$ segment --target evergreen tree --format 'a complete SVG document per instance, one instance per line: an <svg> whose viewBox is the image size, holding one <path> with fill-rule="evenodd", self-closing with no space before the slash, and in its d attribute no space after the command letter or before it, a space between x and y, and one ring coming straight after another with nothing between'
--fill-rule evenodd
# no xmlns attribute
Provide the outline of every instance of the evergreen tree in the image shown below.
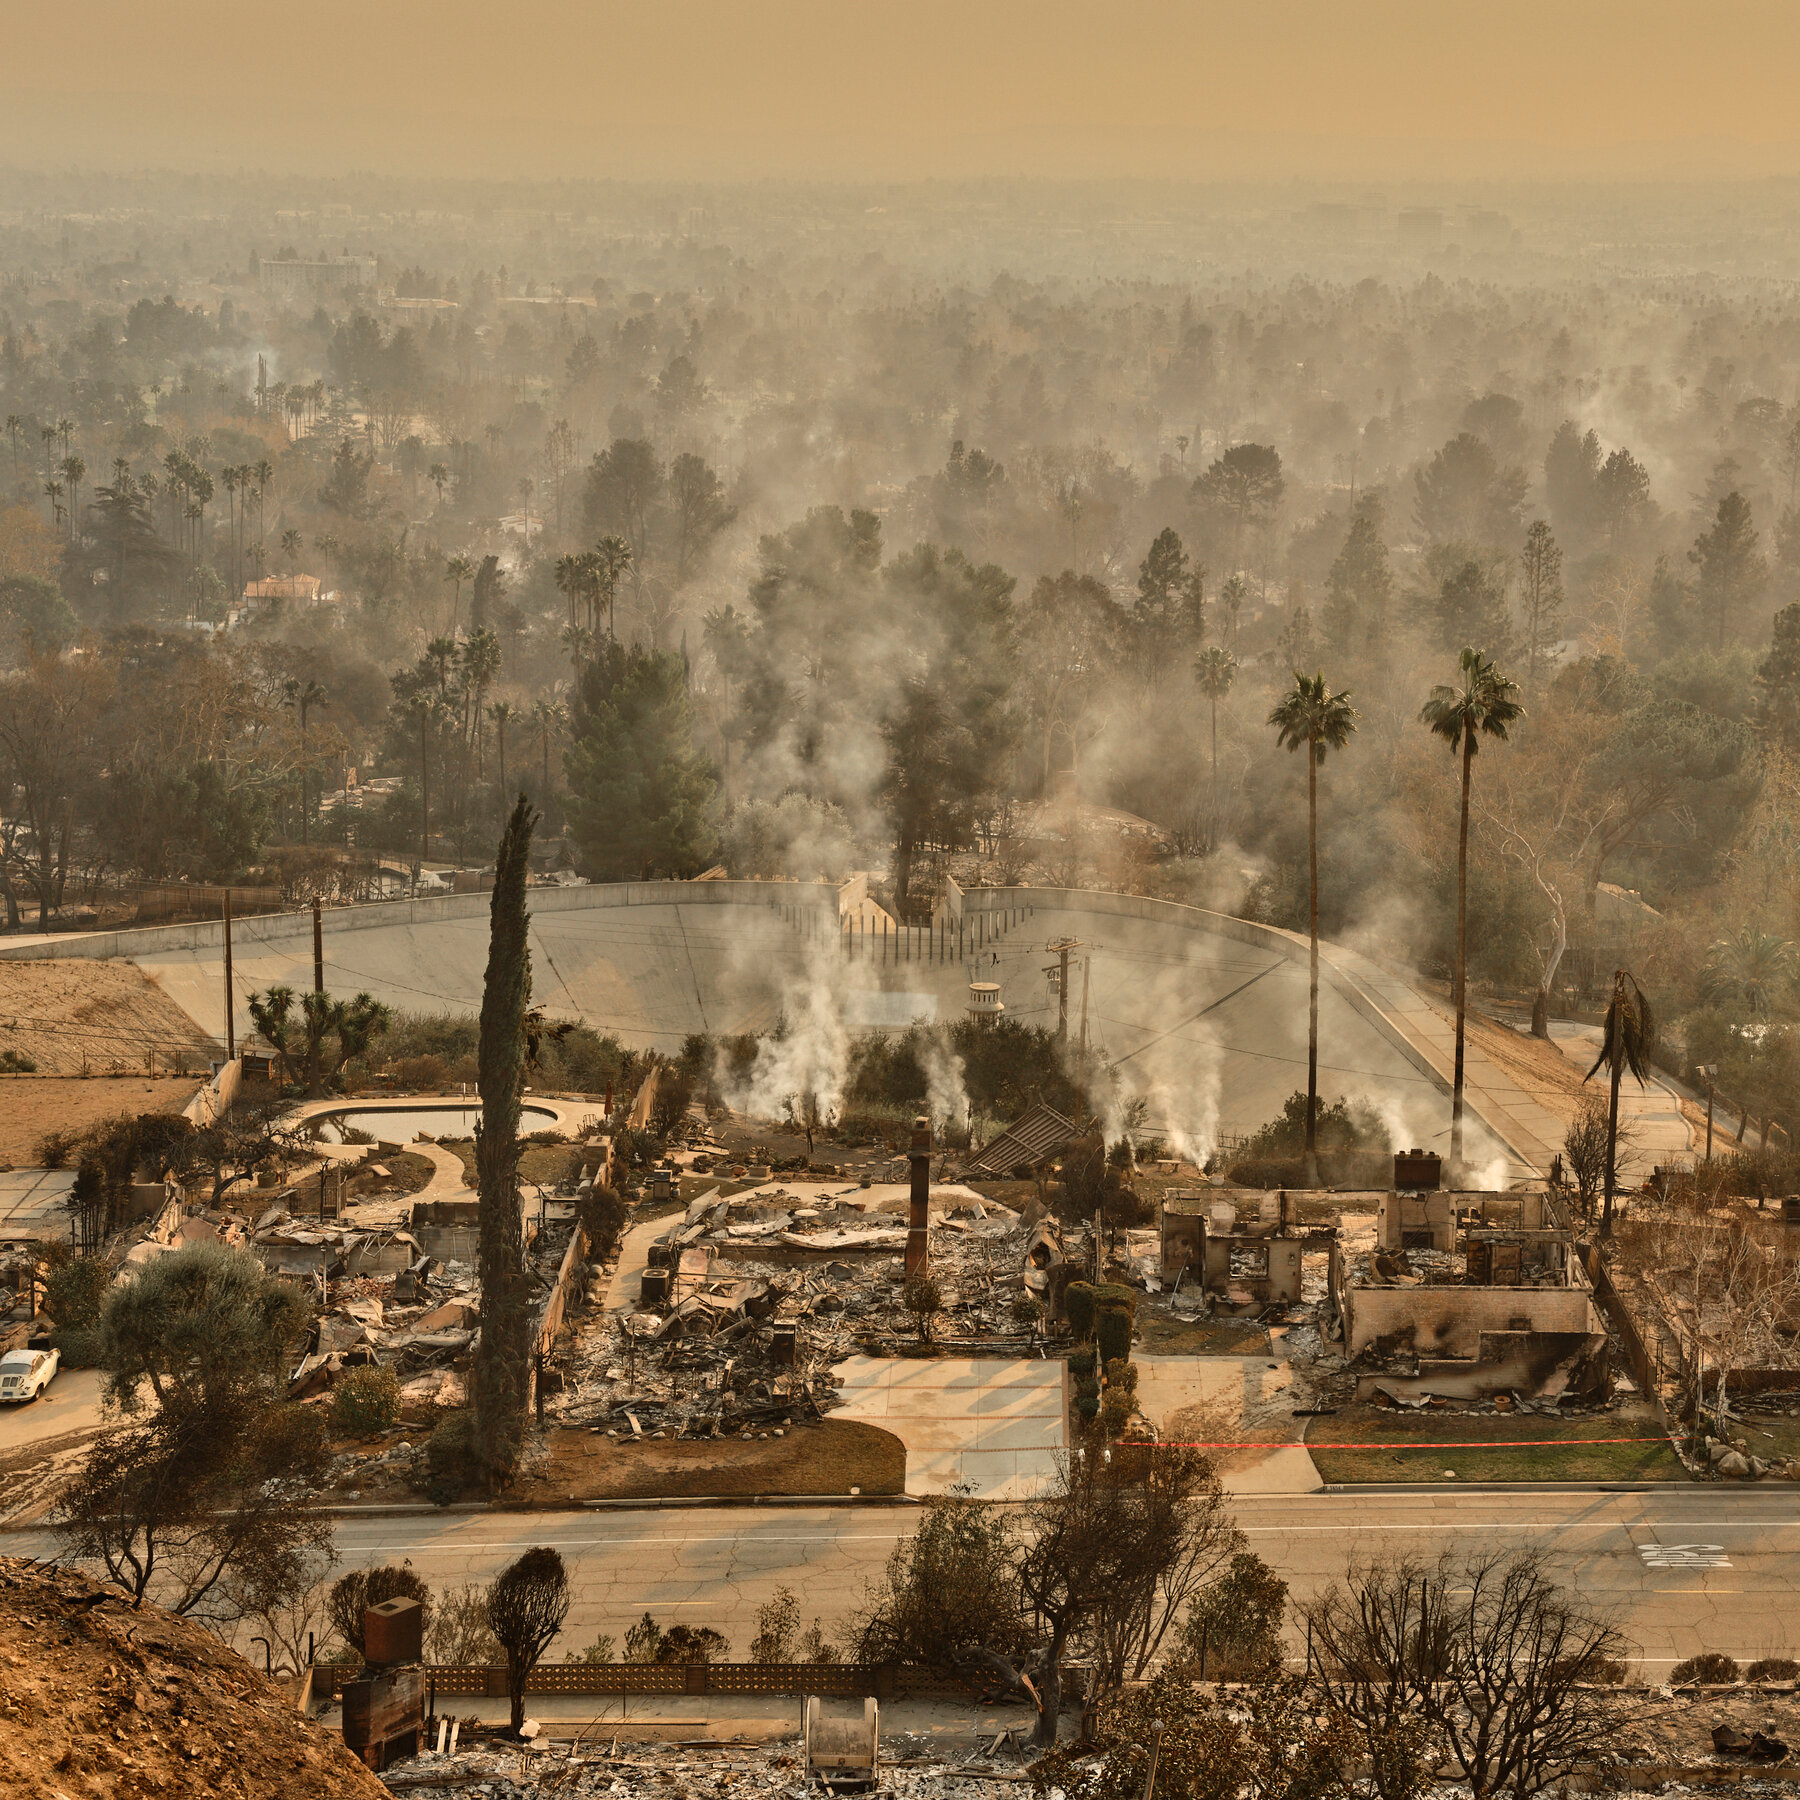
<svg viewBox="0 0 1800 1800"><path fill-rule="evenodd" d="M1190 649L1198 646L1204 636L1204 566L1191 563L1178 531L1168 526L1155 539L1139 568L1137 604L1131 619L1131 634L1136 660L1147 679L1154 680L1178 668Z"/></svg>
<svg viewBox="0 0 1800 1800"><path fill-rule="evenodd" d="M479 1028L478 1075L482 1109L475 1136L482 1326L472 1379L475 1443L482 1474L491 1482L504 1482L515 1467L523 1437L530 1379L529 1312L530 1286L525 1267L517 1177L522 1090L528 1062L528 1018L531 984L526 888L530 844L537 815L522 795L511 815L499 847L491 908L490 943Z"/></svg>
<svg viewBox="0 0 1800 1800"><path fill-rule="evenodd" d="M1667 554L1658 554L1652 573L1647 600L1647 610L1660 657L1667 659L1688 648L1694 635L1693 608L1688 590Z"/></svg>
<svg viewBox="0 0 1800 1800"><path fill-rule="evenodd" d="M1560 536L1578 546L1586 542L1594 527L1598 509L1597 483L1603 460L1598 435L1590 429L1584 436L1572 422L1565 419L1554 434L1543 464L1545 494L1554 527Z"/></svg>
<svg viewBox="0 0 1800 1800"><path fill-rule="evenodd" d="M1495 647L1500 654L1510 655L1516 638L1503 591L1480 564L1472 559L1456 563L1444 576L1432 606L1438 642L1445 650L1454 650L1472 641Z"/></svg>
<svg viewBox="0 0 1800 1800"><path fill-rule="evenodd" d="M1698 569L1698 599L1702 613L1713 625L1715 650L1723 650L1726 633L1737 621L1737 615L1761 593L1768 576L1767 563L1758 550L1759 539L1748 500L1734 489L1719 500L1712 529L1698 536L1688 558Z"/></svg>
<svg viewBox="0 0 1800 1800"><path fill-rule="evenodd" d="M1377 496L1367 496L1359 505L1342 546L1327 577L1327 598L1321 614L1326 637L1338 653L1380 655L1387 642L1393 583L1388 551L1382 536L1382 506Z"/></svg>
<svg viewBox="0 0 1800 1800"><path fill-rule="evenodd" d="M1536 694L1540 661L1549 645L1556 639L1565 597L1561 577L1563 554L1546 522L1539 518L1530 527L1521 561L1521 607L1527 665L1526 693Z"/></svg>
<svg viewBox="0 0 1800 1800"><path fill-rule="evenodd" d="M565 754L571 825L590 871L604 880L695 874L713 853L716 841L712 812L718 784L711 762L693 741L693 717L680 656L608 640L584 669L578 692L572 744Z"/></svg>

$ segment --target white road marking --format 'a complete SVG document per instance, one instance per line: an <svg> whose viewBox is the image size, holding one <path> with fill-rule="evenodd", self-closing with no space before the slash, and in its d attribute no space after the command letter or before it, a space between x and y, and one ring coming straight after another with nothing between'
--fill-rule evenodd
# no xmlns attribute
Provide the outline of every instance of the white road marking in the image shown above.
<svg viewBox="0 0 1800 1800"><path fill-rule="evenodd" d="M1687 1544L1677 1545L1645 1544L1637 1547L1646 1567L1662 1569L1706 1568L1728 1568L1732 1565L1724 1553L1724 1546L1715 1544Z"/></svg>

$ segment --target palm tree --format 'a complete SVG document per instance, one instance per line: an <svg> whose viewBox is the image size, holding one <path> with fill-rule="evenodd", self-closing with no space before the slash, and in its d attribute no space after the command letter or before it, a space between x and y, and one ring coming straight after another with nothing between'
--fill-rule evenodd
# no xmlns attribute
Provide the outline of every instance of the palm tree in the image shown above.
<svg viewBox="0 0 1800 1800"><path fill-rule="evenodd" d="M85 462L78 456L70 455L61 463L61 472L68 486L71 536L75 536L79 528L79 490L87 472Z"/></svg>
<svg viewBox="0 0 1800 1800"><path fill-rule="evenodd" d="M539 699L533 706L531 716L539 737L542 756L543 799L547 801L551 792L549 750L552 737L559 732L566 720L566 710L561 704Z"/></svg>
<svg viewBox="0 0 1800 1800"><path fill-rule="evenodd" d="M1746 925L1730 936L1717 939L1709 948L1702 980L1702 994L1709 1000L1745 1009L1753 1019L1767 1019L1772 990L1792 980L1797 965L1793 943Z"/></svg>
<svg viewBox="0 0 1800 1800"><path fill-rule="evenodd" d="M429 736L431 720L437 703L428 693L416 693L407 701L407 709L417 719L420 737L421 809L421 827L420 848L421 866L429 857L430 834L429 827Z"/></svg>
<svg viewBox="0 0 1800 1800"><path fill-rule="evenodd" d="M255 483L258 517L258 539L264 536L264 498L267 488L273 480L275 472L273 464L266 458L258 461L251 470Z"/></svg>
<svg viewBox="0 0 1800 1800"><path fill-rule="evenodd" d="M573 669L578 677L590 650L594 633L584 624L570 624L564 628L561 638L570 656Z"/></svg>
<svg viewBox="0 0 1800 1800"><path fill-rule="evenodd" d="M460 590L463 582L472 579L477 572L475 564L466 554L459 553L446 561L445 578L454 584L453 614L451 624L451 633L455 632L460 605Z"/></svg>
<svg viewBox="0 0 1800 1800"><path fill-rule="evenodd" d="M5 430L11 442L14 471L16 480L19 464L19 444L24 425L24 419L19 414L8 414L5 420Z"/></svg>
<svg viewBox="0 0 1800 1800"><path fill-rule="evenodd" d="M1319 962L1317 840L1317 771L1329 751L1343 749L1354 732L1359 715L1350 703L1350 692L1330 693L1322 671L1309 678L1295 671L1293 685L1268 715L1268 723L1276 728L1280 745L1292 751L1305 747L1307 753L1309 817L1309 928L1310 942L1308 1091L1305 1139L1305 1179L1308 1185L1319 1186L1316 1151Z"/></svg>
<svg viewBox="0 0 1800 1800"><path fill-rule="evenodd" d="M1622 969L1615 971L1614 988L1605 1017L1601 1051L1585 1079L1590 1079L1604 1064L1610 1071L1610 1094L1601 1237L1611 1237L1616 1171L1619 1090L1622 1075L1628 1068L1642 1087L1655 1037L1655 1023L1650 1004L1634 976Z"/></svg>
<svg viewBox="0 0 1800 1800"><path fill-rule="evenodd" d="M603 600L608 610L608 638L614 637L614 617L618 584L632 566L633 554L630 544L624 537L610 535L600 539L596 547L596 603Z"/></svg>
<svg viewBox="0 0 1800 1800"><path fill-rule="evenodd" d="M1514 698L1519 688L1475 647L1465 647L1460 656L1461 686L1436 685L1419 716L1433 733L1447 741L1453 753L1461 752L1461 808L1458 857L1457 939L1454 983L1455 1031L1451 1157L1453 1171L1462 1164L1465 1060L1467 861L1472 765L1482 735L1506 741L1511 725L1524 715L1524 707Z"/></svg>
<svg viewBox="0 0 1800 1800"><path fill-rule="evenodd" d="M60 529L63 516L62 496L63 492L63 483L53 479L45 482L43 490L51 505L53 527Z"/></svg>
<svg viewBox="0 0 1800 1800"><path fill-rule="evenodd" d="M451 479L451 472L444 463L438 462L430 465L427 477L436 490L438 506L442 507L444 490Z"/></svg>
<svg viewBox="0 0 1800 1800"><path fill-rule="evenodd" d="M1195 675L1202 692L1209 698L1211 714L1211 795L1207 843L1209 852L1217 845L1218 800L1217 720L1218 704L1231 690L1239 665L1234 656L1221 646L1211 646L1199 652L1195 660Z"/></svg>
<svg viewBox="0 0 1800 1800"><path fill-rule="evenodd" d="M298 529L288 528L281 533L280 544L282 552L287 561L289 572L292 573L302 547L302 535Z"/></svg>
<svg viewBox="0 0 1800 1800"><path fill-rule="evenodd" d="M488 709L488 715L496 730L499 771L499 791L504 798L507 788L506 757L506 735L508 724L518 715L518 709L509 702L503 700L494 702Z"/></svg>
<svg viewBox="0 0 1800 1800"><path fill-rule="evenodd" d="M310 678L303 682L297 678L290 678L283 684L286 702L297 710L301 741L301 833L303 847L308 841L308 781L307 728L309 711L314 707L325 704L328 700L328 692L320 683Z"/></svg>

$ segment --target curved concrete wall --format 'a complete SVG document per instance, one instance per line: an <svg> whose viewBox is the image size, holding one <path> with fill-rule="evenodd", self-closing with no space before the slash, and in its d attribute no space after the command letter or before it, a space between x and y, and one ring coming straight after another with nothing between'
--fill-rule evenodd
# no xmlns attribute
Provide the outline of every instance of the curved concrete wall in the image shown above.
<svg viewBox="0 0 1800 1800"><path fill-rule="evenodd" d="M1079 1038L1085 985L1089 1039L1112 1057L1155 1117L1192 1142L1255 1128L1306 1082L1307 940L1290 932L1172 902L1088 890L970 889L963 894L963 937L918 931L887 940L839 937L835 886L719 880L532 889L534 992L551 1014L577 1017L628 1042L672 1050L689 1031L746 1032L822 1008L855 1024L962 1015L970 979L999 979L1009 1014L1056 1024L1049 941L1076 937L1067 1017L1071 1039ZM1449 1060L1431 1032L1439 1017L1414 989L1343 946L1321 945L1321 1094L1368 1098L1406 1142L1442 1145ZM472 893L331 909L323 915L327 986L339 993L367 990L394 1007L417 1012L478 1010L485 963L490 896ZM213 922L0 943L0 957L128 957L160 983L204 1029L223 1038L223 923ZM275 983L311 984L311 913L293 912L233 922L236 1023L248 1030L247 994ZM1516 1164L1542 1160L1517 1121L1476 1094L1472 1102Z"/></svg>

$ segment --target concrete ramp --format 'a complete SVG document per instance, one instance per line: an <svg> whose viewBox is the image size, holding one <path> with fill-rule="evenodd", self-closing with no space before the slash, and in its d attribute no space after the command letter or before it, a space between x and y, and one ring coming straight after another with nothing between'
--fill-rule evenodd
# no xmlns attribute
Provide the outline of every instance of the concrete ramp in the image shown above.
<svg viewBox="0 0 1800 1800"><path fill-rule="evenodd" d="M839 889L822 884L707 881L539 889L531 893L534 993L550 1016L578 1019L631 1045L673 1052L689 1032L742 1033L811 1014L895 1025L933 1010L940 1021L965 1015L970 981L1000 982L1007 1017L1055 1028L1061 1015L1050 942L1074 938L1066 1016L1072 1044L1081 1033L1119 1069L1127 1097L1142 1097L1152 1124L1188 1153L1264 1124L1306 1080L1307 946L1294 934L1173 903L1080 890L968 890L960 922L936 929L873 933L839 917ZM1448 1139L1447 1025L1418 990L1353 952L1322 946L1320 1090L1325 1099L1359 1098L1379 1107L1399 1142L1443 1149ZM394 1008L418 1013L478 1011L487 952L489 896L473 894L333 909L324 914L325 980L334 993L368 992ZM126 958L148 974L202 1031L224 1038L223 930L217 922L0 944L0 961L49 957ZM1549 1129L1515 1085L1471 1056L1472 1153L1493 1163L1497 1181L1547 1164ZM275 984L310 985L312 958L310 913L241 919L234 928L235 1022L240 1035L249 1033L248 994Z"/></svg>

